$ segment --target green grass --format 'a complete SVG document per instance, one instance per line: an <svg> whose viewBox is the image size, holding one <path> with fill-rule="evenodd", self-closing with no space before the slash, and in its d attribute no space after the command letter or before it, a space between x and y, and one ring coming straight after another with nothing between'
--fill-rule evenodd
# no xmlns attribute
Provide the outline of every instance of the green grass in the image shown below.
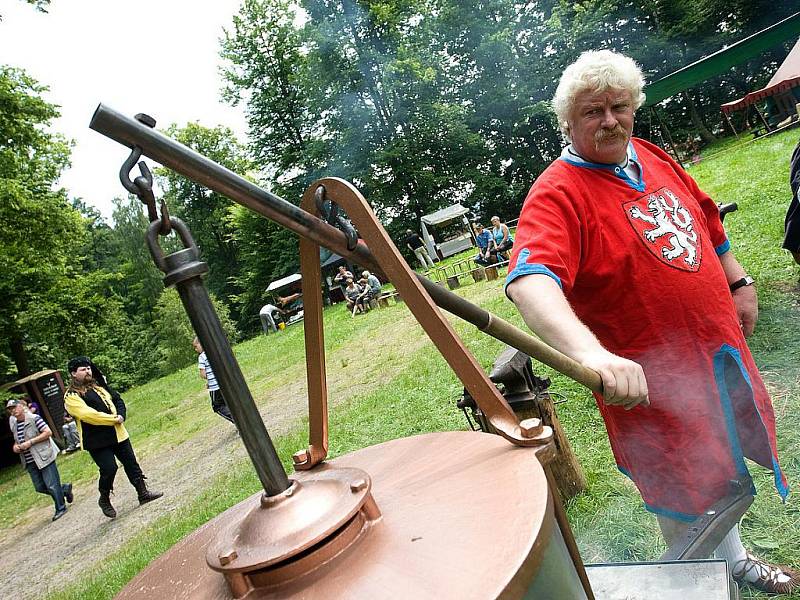
<svg viewBox="0 0 800 600"><path fill-rule="evenodd" d="M780 248L783 216L789 198L787 161L798 135L790 131L729 150L690 169L704 189L720 202L738 201L739 211L727 217L726 225L736 257L758 281L761 318L750 345L774 398L782 463L791 484L800 480L800 408L797 341L800 333L798 278L800 271ZM328 374L362 367L366 371L350 397L331 412L330 453L334 457L382 441L423 432L466 428L466 422L454 404L462 386L431 344L418 342L411 353L395 346L419 339L424 335L402 304L351 319L340 305L325 310L326 346L329 358ZM553 386L567 401L559 406L559 416L587 476L588 490L568 503L568 512L585 561L652 560L664 550L654 518L643 510L641 500L633 485L616 470L601 419L589 394L579 386L537 365L536 373L553 378ZM110 598L147 564L201 524L260 489L250 463L242 462L218 477L176 513L165 515L130 540L90 575L50 599ZM130 430L139 453L156 454L165 437L177 443L216 428L219 419L208 408L207 396L198 383L195 366L131 391L126 396L132 418ZM800 512L794 497L784 506L772 488L769 474L753 468L760 493L742 525L743 537L755 551L778 562L800 565ZM262 403L267 393L304 378L302 328L294 325L280 336L262 337L242 343L234 349L257 402ZM4 506L46 505L50 500L34 494L24 472L17 468L0 472L0 500ZM502 293L502 281L471 283L457 292L519 325L521 320ZM488 369L502 345L459 320L454 327L483 366ZM84 452L59 459L64 479L93 480L96 470ZM304 425L274 440L284 466L290 467L292 453L307 444ZM8 511L0 518L0 529L16 525L26 515ZM345 352L348 348L370 346L378 341L388 345L364 356ZM745 592L743 598L761 598L766 596ZM348 362L363 361L363 367Z"/></svg>

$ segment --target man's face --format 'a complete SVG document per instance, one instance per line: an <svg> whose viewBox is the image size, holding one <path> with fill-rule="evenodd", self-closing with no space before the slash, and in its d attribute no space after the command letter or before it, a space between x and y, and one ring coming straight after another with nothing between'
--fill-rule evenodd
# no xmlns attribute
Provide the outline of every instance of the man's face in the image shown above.
<svg viewBox="0 0 800 600"><path fill-rule="evenodd" d="M569 131L573 147L578 154L589 162L610 164L623 162L626 156L628 143L632 134L634 119L633 101L629 90L611 90L600 92L584 91L576 96L574 104L568 118Z"/></svg>
<svg viewBox="0 0 800 600"><path fill-rule="evenodd" d="M193 347L195 351L199 354L203 352L202 346L199 341L200 340L193 340Z"/></svg>
<svg viewBox="0 0 800 600"><path fill-rule="evenodd" d="M9 413L19 421L20 420L24 419L24 412L25 408L23 404L19 403L9 409Z"/></svg>
<svg viewBox="0 0 800 600"><path fill-rule="evenodd" d="M77 384L81 385L85 385L89 384L92 380L92 372L91 367L87 366L79 366L71 375L73 379Z"/></svg>

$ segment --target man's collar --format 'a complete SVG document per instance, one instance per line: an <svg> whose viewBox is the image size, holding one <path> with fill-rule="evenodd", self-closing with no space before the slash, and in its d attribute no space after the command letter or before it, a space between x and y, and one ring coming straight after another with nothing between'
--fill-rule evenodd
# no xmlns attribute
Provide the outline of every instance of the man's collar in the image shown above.
<svg viewBox="0 0 800 600"><path fill-rule="evenodd" d="M565 147L562 151L560 158L572 163L581 165L612 168L618 166L625 168L629 161L638 162L636 152L631 141L628 142L625 160L619 163L595 163L587 160L577 153L571 143Z"/></svg>
<svg viewBox="0 0 800 600"><path fill-rule="evenodd" d="M603 170L610 173L623 181L632 188L642 193L646 187L644 179L645 174L642 164L638 161L638 157L631 140L629 141L626 153L626 160L619 164L614 164L594 163L586 160L575 151L571 144L564 148L559 159L577 167Z"/></svg>

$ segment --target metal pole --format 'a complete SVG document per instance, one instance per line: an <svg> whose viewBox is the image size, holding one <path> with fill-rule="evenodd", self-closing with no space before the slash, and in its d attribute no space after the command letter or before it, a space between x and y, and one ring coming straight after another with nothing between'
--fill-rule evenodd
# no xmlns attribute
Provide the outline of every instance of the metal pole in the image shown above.
<svg viewBox="0 0 800 600"><path fill-rule="evenodd" d="M159 132L100 103L92 118L90 128L130 148L137 146L142 149L143 154L185 176L276 222L280 225L365 267L383 273L367 247L361 243L351 251L347 246L347 240L343 232L306 211L271 193ZM482 329L489 324L489 312L469 303L469 308L465 310L465 302L460 297L419 275L420 280L439 306Z"/></svg>
<svg viewBox="0 0 800 600"><path fill-rule="evenodd" d="M384 273L369 249L361 242L352 250L348 247L347 238L343 232L304 210L271 193L148 126L100 103L92 117L90 128L130 148L139 147L146 156L260 214L303 237L373 271ZM584 373L577 381L596 391L600 390L599 375L586 369L570 358L552 349L545 357L531 352L543 344L540 340L509 324L515 331L516 336L507 336L508 328L491 328L492 315L487 311L467 301L417 273L418 280L439 307L461 318L499 340L562 372L561 364L570 364L569 373ZM530 342L525 346L517 345L522 337ZM555 355L559 355L559 363L554 364L550 359Z"/></svg>
<svg viewBox="0 0 800 600"><path fill-rule="evenodd" d="M202 276L209 270L207 264L198 260L198 251L184 223L173 217L170 221L173 229L178 232L187 248L164 256L158 243L160 221L155 221L149 226L147 234L148 247L158 267L165 273L164 282L166 287L175 286L199 340L205 351L246 448L266 494L271 497L277 495L289 488L289 480L252 396L202 280Z"/></svg>

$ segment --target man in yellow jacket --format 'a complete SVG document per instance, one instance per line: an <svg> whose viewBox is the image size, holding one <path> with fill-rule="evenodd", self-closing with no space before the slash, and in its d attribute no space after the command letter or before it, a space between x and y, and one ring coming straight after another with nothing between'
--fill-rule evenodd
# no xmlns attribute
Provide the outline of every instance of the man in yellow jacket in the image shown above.
<svg viewBox="0 0 800 600"><path fill-rule="evenodd" d="M88 451L100 470L99 486L100 498L98 503L104 515L110 518L116 518L116 512L109 499L117 470L117 458L122 465L128 478L137 492L140 505L161 497L163 493L148 490L143 473L137 461L125 427L126 407L120 395L109 387L102 373L87 357L81 356L69 360L68 367L71 379L64 398L66 409L76 420L82 448Z"/></svg>

